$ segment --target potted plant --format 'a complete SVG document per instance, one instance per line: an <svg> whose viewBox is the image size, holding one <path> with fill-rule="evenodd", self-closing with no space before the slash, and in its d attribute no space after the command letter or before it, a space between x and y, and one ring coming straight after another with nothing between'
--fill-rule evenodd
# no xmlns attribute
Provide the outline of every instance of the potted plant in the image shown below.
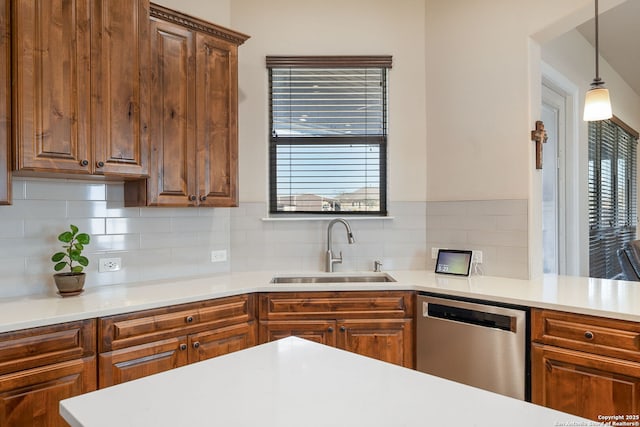
<svg viewBox="0 0 640 427"><path fill-rule="evenodd" d="M54 274L54 280L59 292L61 296L79 295L83 290L85 278L84 267L88 266L90 260L81 254L86 245L90 244L90 236L85 233L79 233L78 227L74 225L70 225L70 231L65 231L58 236L58 240L63 243L62 247L64 251L58 252L53 255L51 259L55 264L53 269L59 272L68 266L69 271Z"/></svg>

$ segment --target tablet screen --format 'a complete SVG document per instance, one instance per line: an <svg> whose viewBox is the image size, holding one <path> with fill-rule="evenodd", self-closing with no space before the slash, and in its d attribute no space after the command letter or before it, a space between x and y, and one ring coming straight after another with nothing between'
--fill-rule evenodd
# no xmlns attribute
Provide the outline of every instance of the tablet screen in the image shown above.
<svg viewBox="0 0 640 427"><path fill-rule="evenodd" d="M439 249L438 254L435 272L438 273L467 276L469 275L472 257L472 251L466 250L461 250Z"/></svg>

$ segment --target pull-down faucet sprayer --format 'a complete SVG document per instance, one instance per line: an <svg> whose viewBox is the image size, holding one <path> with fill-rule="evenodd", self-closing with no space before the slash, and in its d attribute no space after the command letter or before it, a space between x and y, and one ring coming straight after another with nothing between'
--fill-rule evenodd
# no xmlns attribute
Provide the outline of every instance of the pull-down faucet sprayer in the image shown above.
<svg viewBox="0 0 640 427"><path fill-rule="evenodd" d="M333 265L336 263L342 263L342 251L338 258L334 258L332 250L332 229L334 224L338 222L342 223L346 228L348 243L353 244L355 240L349 224L347 221L341 218L336 218L329 223L327 230L327 247L325 263L325 270L328 272L333 272Z"/></svg>

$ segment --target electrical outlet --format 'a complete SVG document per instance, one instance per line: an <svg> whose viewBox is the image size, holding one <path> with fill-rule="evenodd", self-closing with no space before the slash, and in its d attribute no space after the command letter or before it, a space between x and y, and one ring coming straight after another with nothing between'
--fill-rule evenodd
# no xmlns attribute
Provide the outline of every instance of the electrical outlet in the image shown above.
<svg viewBox="0 0 640 427"><path fill-rule="evenodd" d="M478 264L482 264L483 262L483 255L482 251L478 250L473 250L472 253L472 262Z"/></svg>
<svg viewBox="0 0 640 427"><path fill-rule="evenodd" d="M120 270L122 265L121 258L99 258L99 272L112 272Z"/></svg>
<svg viewBox="0 0 640 427"><path fill-rule="evenodd" d="M210 258L212 263L221 262L223 262L227 260L227 251L225 250L214 250L216 251L211 251L211 253Z"/></svg>
<svg viewBox="0 0 640 427"><path fill-rule="evenodd" d="M437 259L437 255L438 255L439 248L432 248L431 251L431 255L432 259Z"/></svg>

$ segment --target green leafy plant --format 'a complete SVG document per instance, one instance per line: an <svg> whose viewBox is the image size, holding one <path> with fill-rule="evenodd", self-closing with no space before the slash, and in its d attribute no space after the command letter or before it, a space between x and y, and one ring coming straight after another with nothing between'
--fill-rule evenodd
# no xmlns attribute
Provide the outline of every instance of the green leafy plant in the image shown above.
<svg viewBox="0 0 640 427"><path fill-rule="evenodd" d="M51 259L55 264L54 270L59 271L68 266L71 273L81 273L85 267L89 264L89 259L82 255L85 245L90 244L90 236L85 233L78 233L79 229L74 225L70 225L70 231L64 232L58 236L58 240L63 243L62 247L64 251L55 253Z"/></svg>

